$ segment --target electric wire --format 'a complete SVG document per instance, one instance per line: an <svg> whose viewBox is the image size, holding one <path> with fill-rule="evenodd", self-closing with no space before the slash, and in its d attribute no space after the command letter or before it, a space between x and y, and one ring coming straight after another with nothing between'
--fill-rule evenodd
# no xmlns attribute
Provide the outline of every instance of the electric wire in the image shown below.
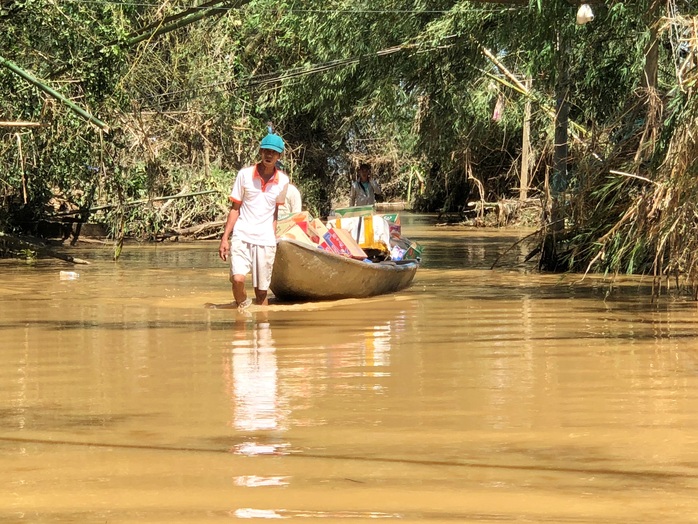
<svg viewBox="0 0 698 524"><path fill-rule="evenodd" d="M353 15L358 14L444 14L453 12L453 9L299 9L291 8L286 12L295 13L341 14ZM109 5L129 7L150 7L159 8L163 7L163 3L121 1L113 0L61 0L65 3L82 4ZM479 7L475 6L468 10L474 12L500 12L504 10L516 10L528 7L523 5L515 7L510 6L506 7ZM198 6L183 6L171 5L172 8L180 8L185 7L190 10L209 9L206 5ZM489 4L497 2L484 2ZM462 10L460 12L466 12Z"/></svg>
<svg viewBox="0 0 698 524"><path fill-rule="evenodd" d="M354 64L368 58L385 56L404 51L408 49L417 49L421 53L444 48L441 44L427 48L419 48L417 44L403 44L401 45L383 49L376 52L359 56L332 60L310 66L301 66L283 71L261 74L250 79L243 86L250 86L261 85L327 71L335 68ZM154 95L149 95L148 98L159 98L187 92L194 90L218 87L228 85L230 81L223 81L205 85L194 89L183 89L170 91ZM453 34L442 37L441 41L452 40L460 35Z"/></svg>
<svg viewBox="0 0 698 524"><path fill-rule="evenodd" d="M322 63L309 67L303 66L279 72L266 73L249 79L245 82L230 88L222 89L217 88L230 85L231 81L217 82L196 88L175 90L153 95L145 95L144 100L149 101L145 107L152 107L152 103L171 104L215 94L227 92L233 89L242 89L265 86L282 82L299 79L305 76L322 73L336 68L345 67L356 64L365 59L375 57L382 57L417 48L417 44L404 44L380 50L371 54L334 60ZM168 97L188 92L192 96L163 100ZM442 48L441 44L428 49L420 49L419 53ZM442 40L454 38L458 35L447 35Z"/></svg>

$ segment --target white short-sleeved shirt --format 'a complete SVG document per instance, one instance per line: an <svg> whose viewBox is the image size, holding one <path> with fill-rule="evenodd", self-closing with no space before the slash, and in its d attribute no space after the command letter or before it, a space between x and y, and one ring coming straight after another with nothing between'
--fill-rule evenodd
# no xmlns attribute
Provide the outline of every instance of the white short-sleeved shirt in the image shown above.
<svg viewBox="0 0 698 524"><path fill-rule="evenodd" d="M375 194L381 195L382 193L379 183L374 179L369 179L368 183L363 183L359 180L352 182L350 189L350 206L363 206L375 204Z"/></svg>
<svg viewBox="0 0 698 524"><path fill-rule="evenodd" d="M289 184L286 197L284 204L279 209L279 217L301 212L302 208L302 198L300 192L294 184L290 183Z"/></svg>
<svg viewBox="0 0 698 524"><path fill-rule="evenodd" d="M240 204L239 215L234 227L233 236L241 239L251 244L263 246L276 246L276 237L273 225L273 218L276 207L284 203L289 182L288 176L276 168L273 176L265 183L257 171L257 164L240 170L234 183L229 199Z"/></svg>

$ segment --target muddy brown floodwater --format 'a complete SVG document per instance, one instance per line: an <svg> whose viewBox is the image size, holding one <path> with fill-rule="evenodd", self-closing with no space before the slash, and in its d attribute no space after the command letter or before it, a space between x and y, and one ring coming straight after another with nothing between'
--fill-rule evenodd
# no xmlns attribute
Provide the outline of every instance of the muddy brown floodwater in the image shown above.
<svg viewBox="0 0 698 524"><path fill-rule="evenodd" d="M246 314L204 306L231 301L226 265L217 259L217 242L127 246L118 264L110 261L111 249L80 248L79 255L92 261L90 266L69 267L60 261L0 262L0 522L169 523L229 522L240 519L292 518L299 521L356 522L379 519L403 522L528 523L698 523L698 314L695 303L675 300L649 301L649 281L638 277L620 279L611 290L600 276L542 275L518 265L488 269L498 255L527 232L434 227L432 217L403 215L404 233L426 245L423 264L411 289L391 296L315 304L276 305ZM61 280L59 271L78 271L78 278Z"/></svg>

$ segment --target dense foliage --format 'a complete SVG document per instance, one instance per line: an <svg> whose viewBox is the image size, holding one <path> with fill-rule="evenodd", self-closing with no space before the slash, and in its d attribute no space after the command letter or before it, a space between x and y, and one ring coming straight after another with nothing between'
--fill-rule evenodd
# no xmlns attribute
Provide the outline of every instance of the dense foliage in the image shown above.
<svg viewBox="0 0 698 524"><path fill-rule="evenodd" d="M565 232L555 238L560 267L584 269L590 264L612 271L660 270L686 271L686 263L673 264L665 239L637 226L617 226L630 209L640 209L636 195L648 193L641 178L654 180L675 161L677 135L689 127L695 115L684 57L694 52L690 26L679 21L692 10L692 2L608 1L593 5L596 20L586 25L575 25L576 6L563 0L500 3L453 0L329 0L211 0L194 7L183 2L4 0L0 5L0 65L10 61L109 125L108 131L86 121L66 105L6 67L0 67L0 111L5 122L0 147L1 228L31 232L42 219L89 218L107 223L114 237L156 238L200 224L213 224L206 234L217 235L215 225L225 214L225 196L237 169L253 161L269 120L289 144L284 160L310 211L321 216L343 202L357 162L370 160L392 200L410 199L416 210L465 210L469 201L518 198L525 104L532 101L530 194L566 209ZM561 96L569 107L570 146L566 172L555 166L554 125ZM685 154L682 169L693 172L692 158ZM152 200L167 195L180 195L177 200ZM657 82L649 72L656 61ZM690 194L693 184L679 183ZM673 239L683 230L672 228Z"/></svg>

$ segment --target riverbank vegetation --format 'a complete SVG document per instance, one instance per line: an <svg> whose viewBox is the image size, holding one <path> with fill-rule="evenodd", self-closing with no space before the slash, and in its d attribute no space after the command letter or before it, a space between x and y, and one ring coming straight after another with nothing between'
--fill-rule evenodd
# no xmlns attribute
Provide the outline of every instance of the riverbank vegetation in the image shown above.
<svg viewBox="0 0 698 524"><path fill-rule="evenodd" d="M344 202L357 162L371 161L390 201L406 201L415 210L467 216L475 225L489 203L537 201L542 209L537 260L542 269L652 273L662 287L672 280L696 289L695 191L696 37L690 2L645 0L634 3L609 0L593 5L595 20L583 25L574 23L578 5L564 0L481 2L442 0L426 4L414 1L210 0L194 6L181 0L171 2L8 0L1 3L0 102L0 229L8 235L37 234L45 224L59 224L67 239L86 221L102 224L118 248L125 237L156 240L186 235L209 239L220 233L229 188L237 169L253 161L269 120L289 145L284 161L310 212L320 217Z"/></svg>

